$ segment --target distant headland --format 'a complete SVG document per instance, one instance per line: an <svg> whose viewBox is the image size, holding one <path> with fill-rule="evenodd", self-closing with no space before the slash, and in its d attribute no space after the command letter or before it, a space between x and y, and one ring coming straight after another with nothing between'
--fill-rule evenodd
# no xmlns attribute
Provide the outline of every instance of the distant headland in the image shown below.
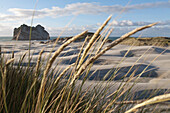
<svg viewBox="0 0 170 113"><path fill-rule="evenodd" d="M38 25L35 27L28 26L24 24L19 27L17 28L14 28L13 35L13 39L11 40L29 40L30 36L30 29L32 29L31 32L31 40L49 40L50 38L49 34L45 29L43 26L39 25Z"/></svg>

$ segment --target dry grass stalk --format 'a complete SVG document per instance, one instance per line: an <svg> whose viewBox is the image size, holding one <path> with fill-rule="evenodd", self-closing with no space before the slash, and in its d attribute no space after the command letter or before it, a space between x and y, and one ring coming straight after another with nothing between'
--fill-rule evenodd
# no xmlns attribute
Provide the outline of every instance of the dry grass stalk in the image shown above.
<svg viewBox="0 0 170 113"><path fill-rule="evenodd" d="M88 35L85 39L85 41L84 41L82 46L81 47L80 51L77 58L75 66L75 71L77 68L77 66L81 56L81 54L83 50L83 48L84 48L87 41L89 37Z"/></svg>
<svg viewBox="0 0 170 113"><path fill-rule="evenodd" d="M53 50L60 38L64 32L72 22L75 18L75 17L71 19L61 32L55 41L54 46L53 44L53 49L51 50Z"/></svg>
<svg viewBox="0 0 170 113"><path fill-rule="evenodd" d="M118 39L114 41L108 46L107 45L107 49L106 47L103 51L107 51L108 50L114 46L115 46L124 40L137 32L138 32L147 28L149 28L157 24L158 23L153 23L139 28L137 28L128 33L126 33L126 34L122 36Z"/></svg>
<svg viewBox="0 0 170 113"><path fill-rule="evenodd" d="M145 73L149 66L158 58L169 48L167 48L158 55L145 67L141 73L137 75L138 78L141 77L142 74Z"/></svg>
<svg viewBox="0 0 170 113"><path fill-rule="evenodd" d="M103 46L106 42L111 33L112 33L113 29L111 29L108 33L105 38L102 42L96 53L96 54L100 52Z"/></svg>
<svg viewBox="0 0 170 113"><path fill-rule="evenodd" d="M116 100L122 96L130 87L128 88L122 90L124 91L119 91L122 89L120 89L116 92L121 94L118 95L105 106L106 107L102 106L105 108L103 113L106 113L109 107L110 107L114 104Z"/></svg>
<svg viewBox="0 0 170 113"><path fill-rule="evenodd" d="M149 48L136 60L133 64L128 71L124 76L125 77L126 77L137 63L140 59L144 57L145 54L149 51L151 47ZM134 74L131 74L130 77L130 78L134 77L132 75ZM128 53L130 50L129 48ZM131 81L131 79L128 80ZM147 69L147 68L146 67L146 69ZM135 71L134 70L134 72L135 72Z"/></svg>
<svg viewBox="0 0 170 113"><path fill-rule="evenodd" d="M129 110L124 113L128 113L135 112L138 108L148 105L158 103L168 101L170 100L170 94L166 94L158 96L157 96L143 102L139 104L138 104Z"/></svg>
<svg viewBox="0 0 170 113"><path fill-rule="evenodd" d="M100 53L96 54L96 55L85 62L78 71L77 74L75 74L70 84L74 83L75 79L80 75L81 75L83 71L87 68L88 65L92 63L96 60L107 51L113 47L117 45L130 36L136 33L137 32L147 28L149 28L157 24L158 23L155 23L151 24L138 28L135 29L130 32L125 34L125 35L122 36L118 39L114 41L104 49L103 50L102 49Z"/></svg>
<svg viewBox="0 0 170 113"><path fill-rule="evenodd" d="M41 60L41 57L43 53L44 49L44 48L40 51L39 55L36 66L35 71L35 76L37 76L40 64Z"/></svg>
<svg viewBox="0 0 170 113"><path fill-rule="evenodd" d="M21 59L22 62L28 52L27 50L22 56Z"/></svg>
<svg viewBox="0 0 170 113"><path fill-rule="evenodd" d="M58 83L61 78L71 67L75 65L75 63L74 63L70 65L65 69L63 70L61 74L57 77L54 83L54 84L58 84Z"/></svg>
<svg viewBox="0 0 170 113"><path fill-rule="evenodd" d="M70 109L71 113L74 113L77 109L79 104L80 105L82 103L84 98L88 92L89 89L89 87L80 99L79 101L75 106L73 110L72 109L74 104L72 105Z"/></svg>
<svg viewBox="0 0 170 113"><path fill-rule="evenodd" d="M0 46L0 60L1 58L1 44Z"/></svg>
<svg viewBox="0 0 170 113"><path fill-rule="evenodd" d="M133 100L131 101L126 101L116 102L113 104L136 104L137 102L137 104L142 102L146 100Z"/></svg>
<svg viewBox="0 0 170 113"><path fill-rule="evenodd" d="M1 70L2 76L1 74L2 78L2 87L1 85L2 89L2 95L5 109L6 112L8 113L7 103L6 100L6 95L7 97L6 92L6 81L7 71L7 67L10 63L14 61L14 58L13 58L9 60L5 63L4 70L3 72L3 68L1 65Z"/></svg>
<svg viewBox="0 0 170 113"><path fill-rule="evenodd" d="M108 18L103 24L95 33L90 40L88 44L83 53L78 65L77 69L79 69L81 66L87 54L92 46L96 39L99 35L100 33L108 23L110 20L112 16L109 16Z"/></svg>
<svg viewBox="0 0 170 113"><path fill-rule="evenodd" d="M16 59L13 58L11 59L6 62L6 67L8 65Z"/></svg>
<svg viewBox="0 0 170 113"><path fill-rule="evenodd" d="M14 58L14 51L12 51L12 58Z"/></svg>
<svg viewBox="0 0 170 113"><path fill-rule="evenodd" d="M41 95L43 98L42 91L46 83L45 80L48 73L53 63L58 55L63 51L65 47L69 45L70 43L74 41L78 38L82 36L88 32L86 31L85 31L83 32L82 33L77 35L70 39L62 45L60 47L57 51L55 51L54 55L52 57L48 62L46 67L44 71L43 77L41 82L40 91L39 89L38 99L35 111L38 112L40 112L41 107L40 103L41 99Z"/></svg>
<svg viewBox="0 0 170 113"><path fill-rule="evenodd" d="M146 70L158 57L164 53L167 49L166 49L162 52L152 60L150 64L148 64L148 66L144 69L143 70L140 74L138 74L136 78L139 78L145 71L146 73ZM135 103L139 103L144 100L140 100L142 101L126 101L122 103L124 104L128 104ZM130 77L132 79L130 79L121 87L124 88L124 86L130 82L133 78L132 77L133 73ZM136 62L143 56L146 54L146 53L150 48L146 51L145 52ZM120 104L122 102L118 103L120 102L116 103L116 104ZM125 76L130 72L128 71ZM134 65L129 69L130 71L131 69ZM134 70L133 74L135 72ZM134 83L135 83L135 82L134 81Z"/></svg>
<svg viewBox="0 0 170 113"><path fill-rule="evenodd" d="M25 57L28 52L27 50L21 57L19 63L23 63L21 62L23 61Z"/></svg>
<svg viewBox="0 0 170 113"><path fill-rule="evenodd" d="M74 41L78 38L82 36L88 32L86 31L82 32L81 34L77 35L70 39L62 45L61 44L60 48L56 51L55 52L51 59L50 59L44 72L44 75L46 75L51 67L53 63L56 58L64 49L64 48Z"/></svg>

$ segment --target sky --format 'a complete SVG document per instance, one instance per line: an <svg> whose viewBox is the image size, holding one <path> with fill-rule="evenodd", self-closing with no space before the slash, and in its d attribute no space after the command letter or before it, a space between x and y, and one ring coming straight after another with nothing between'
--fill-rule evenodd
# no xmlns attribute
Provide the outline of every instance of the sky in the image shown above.
<svg viewBox="0 0 170 113"><path fill-rule="evenodd" d="M50 36L57 36L61 34L63 36L70 36L78 34L86 30L90 32L95 32L102 23L107 19L109 15L112 15L112 19L109 24L114 30L111 36L118 37L126 33L135 28L139 27L156 22L160 22L156 26L142 31L133 36L143 36L143 37L147 36L151 37L160 36L165 36L170 37L170 0L37 0L1 0L0 5L0 37L7 36L12 36L14 28L24 24L31 26L31 21L33 17L33 26L40 24L45 27L45 28L50 34Z"/></svg>

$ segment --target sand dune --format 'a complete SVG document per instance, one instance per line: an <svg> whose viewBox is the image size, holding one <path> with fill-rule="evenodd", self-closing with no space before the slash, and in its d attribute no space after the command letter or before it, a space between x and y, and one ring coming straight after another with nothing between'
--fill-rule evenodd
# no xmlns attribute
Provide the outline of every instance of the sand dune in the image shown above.
<svg viewBox="0 0 170 113"><path fill-rule="evenodd" d="M108 71L112 70L108 76L112 76L114 72L114 70L119 69L114 78L113 83L109 83L111 84L120 84L120 82L124 77L125 74L127 78L133 74L136 76L140 74L146 68L146 72L143 73L139 79L137 84L135 85L134 89L137 89L137 91L156 89L170 89L170 83L169 85L170 79L170 47L165 48L167 47L145 46L133 46L133 47L126 45L117 45L117 46L108 51L95 62L94 61L94 65L91 69L90 74L94 73L90 78L89 77L90 81L86 81L86 85L83 87L87 87L91 84L95 85L99 82L98 81L102 80L104 77L108 72ZM54 67L59 63L58 67L62 70L71 64L75 62L80 49L83 42L75 42L70 45L64 49L64 50L57 58L54 65L52 66ZM25 52L28 52L29 46L28 41L10 41L8 42L0 42L2 55L3 55L10 58L13 50L15 55L16 63L15 61L16 65L18 60ZM47 44L40 44L39 41L32 41L31 47L30 50L32 56L32 60L31 65L35 65L36 62L40 51L41 51L41 49L45 47L45 49L42 58L46 61L49 55L51 54L51 55L58 49L60 45L56 45L55 48L52 44L45 45ZM26 59L22 62L24 66L27 66L28 62ZM152 62L152 60L158 56L159 55L160 55L157 59ZM96 53L92 51L92 56ZM129 52L125 57L125 55L128 50ZM124 59L121 63L119 62L123 59ZM104 78L107 80L108 78L109 77ZM28 53L26 57L27 59L28 55ZM127 71L129 73L126 75ZM131 69L131 70L130 72L129 69ZM92 72L96 71L95 73ZM105 82L103 85L106 84ZM119 86L117 85L114 87ZM133 65L132 69L131 68Z"/></svg>

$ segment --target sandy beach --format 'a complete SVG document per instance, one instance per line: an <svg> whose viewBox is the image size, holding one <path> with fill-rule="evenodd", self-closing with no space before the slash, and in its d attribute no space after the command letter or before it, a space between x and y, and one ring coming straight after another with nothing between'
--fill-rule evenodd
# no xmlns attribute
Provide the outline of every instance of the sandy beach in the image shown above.
<svg viewBox="0 0 170 113"><path fill-rule="evenodd" d="M134 92L139 92L143 90L150 90L155 89L164 90L162 93L170 91L170 83L169 85L170 79L170 47L144 46L135 46L121 45L117 45L108 51L96 61L91 69L89 74L93 74L85 84L84 87L85 89L90 86L92 87L99 83L108 72L108 71L112 70L112 71L109 76L111 76L116 69L119 69L113 81L108 84L105 80L103 83L103 87L108 86L114 87L115 88L111 88L110 92L112 92L117 88L121 82L122 84L122 77L127 73L125 80L135 71L134 76L136 76L140 74L146 67L146 72L143 73L137 80L137 82L133 88ZM74 42L64 49L64 51L57 58L53 66L51 67L54 68L57 64L58 66L56 67L60 70L63 70L71 64L75 62L77 58L77 54L78 54L81 48L81 46L83 42ZM23 54L27 52L28 52L29 45L29 41L8 41L6 42L0 42L1 48L1 55L3 55L10 58L12 54L12 51L14 51L15 64L17 65L18 61ZM30 50L32 58L31 65L35 65L41 49L45 48L42 58L45 62L47 60L51 50L52 50L51 54L52 54L59 48L60 44L57 44L53 49L53 44L40 44L40 41L31 41L31 50ZM27 60L28 56L28 53L27 53L22 65L27 66L28 62ZM92 51L91 51L92 55L96 53ZM129 51L127 55L125 57L125 55L127 51ZM81 83L81 79L77 83ZM132 81L129 85L133 85ZM106 43L106 45L104 46L106 46L110 43ZM132 66L134 67L129 71ZM97 71L94 73L92 72Z"/></svg>

